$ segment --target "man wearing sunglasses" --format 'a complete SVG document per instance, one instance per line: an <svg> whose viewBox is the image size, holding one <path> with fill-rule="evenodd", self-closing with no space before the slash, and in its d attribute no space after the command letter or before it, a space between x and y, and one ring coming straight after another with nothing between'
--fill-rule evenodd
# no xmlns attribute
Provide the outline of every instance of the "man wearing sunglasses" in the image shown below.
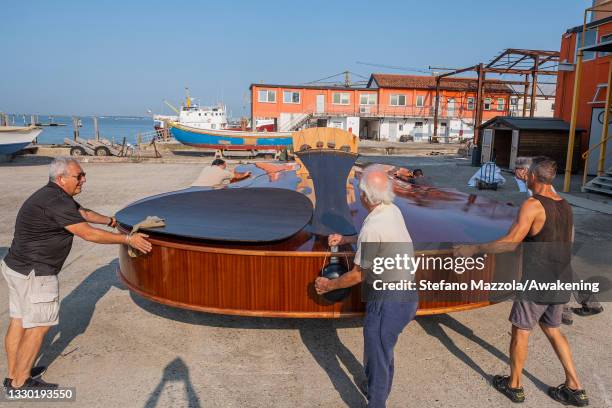
<svg viewBox="0 0 612 408"><path fill-rule="evenodd" d="M26 200L18 212L13 240L7 255L0 263L0 270L8 285L10 321L5 340L5 347L7 355L8 376L4 381L5 388L56 388L57 384L47 383L40 379L46 368L33 366L45 335L51 326L58 324L59 304L59 286L57 277L71 249L74 235L91 242L103 244L126 244L144 253L151 251L151 244L145 239L147 235L137 233L132 235L117 233L94 227L89 224L98 224L115 227L117 223L115 219L80 206L73 197L80 193L86 181L86 176L78 162L71 158L57 158L51 164L49 170L49 182Z"/></svg>

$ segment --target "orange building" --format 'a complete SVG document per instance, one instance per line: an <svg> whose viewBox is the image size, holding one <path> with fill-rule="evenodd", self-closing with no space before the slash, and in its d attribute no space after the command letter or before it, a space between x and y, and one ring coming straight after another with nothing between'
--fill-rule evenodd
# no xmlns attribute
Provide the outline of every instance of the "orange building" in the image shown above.
<svg viewBox="0 0 612 408"><path fill-rule="evenodd" d="M584 130L579 145L582 153L600 141L603 123L603 113L605 105L610 59L610 53L591 51L584 51L580 90L578 100L577 127ZM557 83L555 107L555 117L560 118L567 122L571 122L573 93L577 52L580 45L583 26L568 29L562 36L560 52L560 62ZM607 42L612 41L612 15L601 19L593 21L587 25L584 44L585 48ZM589 173L593 174L596 167L596 156L589 160ZM612 165L612 157L606 163L607 167Z"/></svg>
<svg viewBox="0 0 612 408"><path fill-rule="evenodd" d="M319 126L338 127L352 132L362 138L395 141L405 140L428 141L433 134L433 120L435 104L435 76L372 74L365 88L346 87L251 84L252 118L253 122L264 119L275 119L277 130L288 131L306 127L315 123ZM440 94L438 134L443 140L473 137L477 80L472 78L443 78L440 85ZM512 90L502 82L486 81L485 90L483 121L499 115L507 115L509 111L509 100Z"/></svg>

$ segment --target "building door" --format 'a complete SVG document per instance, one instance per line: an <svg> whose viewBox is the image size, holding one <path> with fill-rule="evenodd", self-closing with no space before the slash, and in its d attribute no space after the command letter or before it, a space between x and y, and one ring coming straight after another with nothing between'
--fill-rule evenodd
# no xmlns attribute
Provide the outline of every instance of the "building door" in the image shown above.
<svg viewBox="0 0 612 408"><path fill-rule="evenodd" d="M449 98L447 101L447 115L450 117L454 117L455 113L455 102L454 98Z"/></svg>
<svg viewBox="0 0 612 408"><path fill-rule="evenodd" d="M397 141L397 139L398 123L395 121L390 121L389 124L389 141Z"/></svg>
<svg viewBox="0 0 612 408"><path fill-rule="evenodd" d="M519 135L519 131L517 130L512 130L512 138L511 143L510 158L509 167L510 171L515 169L515 164L517 156L518 149Z"/></svg>
<svg viewBox="0 0 612 408"><path fill-rule="evenodd" d="M601 134L603 129L604 113L604 108L593 108L592 113L589 141L589 149L601 142ZM590 175L596 175L601 146L594 149L589 155L587 173ZM604 170L612 166L612 143L610 138L607 142L606 156ZM612 135L612 127L609 122L608 135Z"/></svg>
<svg viewBox="0 0 612 408"><path fill-rule="evenodd" d="M482 142L481 163L485 163L491 160L491 155L493 136L493 129L484 129Z"/></svg>
<svg viewBox="0 0 612 408"><path fill-rule="evenodd" d="M319 94L321 95L316 95L316 113L324 113L325 111L325 95L323 94Z"/></svg>

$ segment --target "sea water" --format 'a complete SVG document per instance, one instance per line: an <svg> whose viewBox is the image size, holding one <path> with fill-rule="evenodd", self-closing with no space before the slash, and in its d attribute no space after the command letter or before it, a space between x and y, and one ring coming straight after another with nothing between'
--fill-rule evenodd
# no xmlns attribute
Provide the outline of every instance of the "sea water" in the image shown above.
<svg viewBox="0 0 612 408"><path fill-rule="evenodd" d="M150 135L154 130L153 118L149 117L107 116L100 116L98 119L98 126L100 137L113 141L116 143L122 143L124 136L128 143L134 144L137 140L137 135L147 133ZM51 121L60 124L65 124L68 126L42 126L43 131L38 137L38 144L64 144L64 138L73 138L73 132L72 117L68 116L60 116L38 115L38 123L45 124ZM79 128L79 137L83 139L90 139L94 137L93 117L84 116L79 118L83 126ZM8 116L11 125L20 126L24 125L24 115L12 114ZM30 115L25 115L25 124L29 124L30 120Z"/></svg>

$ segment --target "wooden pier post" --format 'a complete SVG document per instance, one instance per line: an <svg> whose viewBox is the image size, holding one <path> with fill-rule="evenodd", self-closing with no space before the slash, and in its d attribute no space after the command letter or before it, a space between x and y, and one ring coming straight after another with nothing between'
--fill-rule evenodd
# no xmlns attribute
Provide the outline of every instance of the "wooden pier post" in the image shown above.
<svg viewBox="0 0 612 408"><path fill-rule="evenodd" d="M94 137L96 141L99 141L100 136L99 135L98 118L94 116L93 119L94 133Z"/></svg>
<svg viewBox="0 0 612 408"><path fill-rule="evenodd" d="M73 131L73 137L74 141L78 141L76 140L80 137L79 136L78 117L74 116L72 117Z"/></svg>

